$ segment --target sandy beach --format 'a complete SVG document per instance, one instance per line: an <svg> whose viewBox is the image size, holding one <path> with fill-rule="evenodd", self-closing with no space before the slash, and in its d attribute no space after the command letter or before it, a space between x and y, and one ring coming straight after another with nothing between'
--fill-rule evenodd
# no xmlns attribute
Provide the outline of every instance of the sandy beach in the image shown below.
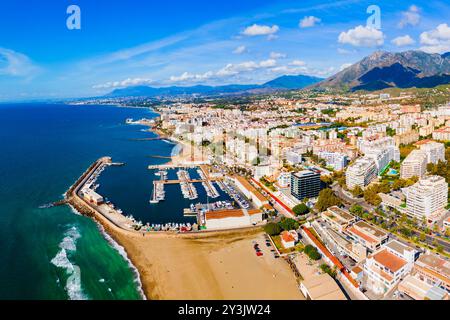
<svg viewBox="0 0 450 320"><path fill-rule="evenodd" d="M275 299L304 299L297 287L295 278L287 263L281 259L274 259L264 244L263 234L259 230L237 231L186 235L156 234L150 234L145 237L125 232L118 229L108 230L115 240L125 248L130 259L139 271L144 291L148 299L155 300L239 299L256 299L260 300ZM252 243L256 239L265 253L263 257L256 257Z"/></svg>

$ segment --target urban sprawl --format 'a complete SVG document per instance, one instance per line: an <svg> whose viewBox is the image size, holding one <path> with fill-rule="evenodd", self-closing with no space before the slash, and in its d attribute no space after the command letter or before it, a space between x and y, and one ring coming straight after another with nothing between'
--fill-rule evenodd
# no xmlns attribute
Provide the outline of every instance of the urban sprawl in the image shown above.
<svg viewBox="0 0 450 320"><path fill-rule="evenodd" d="M435 89L421 90L399 90L377 93L350 93L310 92L210 99L193 98L152 101L142 98L96 100L82 103L117 103L128 106L143 107L150 106L160 115L156 118L127 121L150 126L161 138L172 140L182 146L182 151L167 165L153 168L160 179L155 180L152 203L165 200L164 184L179 182L186 198L195 199L197 194L186 168L197 169L212 204L191 206L184 211L197 217L197 223L178 232L222 230L262 227L266 234L266 246L272 249L273 259L285 258L297 278L300 291L308 299L385 299L448 300L450 288L450 217L449 209L450 155L450 108L448 87L446 93ZM231 201L213 203L218 188L230 195ZM167 181L167 170L178 169L178 181ZM154 226L139 226L139 230L154 231ZM263 255L259 245L255 244L256 255Z"/></svg>

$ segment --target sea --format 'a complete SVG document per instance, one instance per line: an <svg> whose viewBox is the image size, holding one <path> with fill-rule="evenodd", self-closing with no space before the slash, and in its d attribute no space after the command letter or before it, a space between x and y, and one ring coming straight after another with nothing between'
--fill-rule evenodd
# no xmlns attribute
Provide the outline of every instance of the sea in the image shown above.
<svg viewBox="0 0 450 320"><path fill-rule="evenodd" d="M37 104L0 104L0 299L103 300L117 299L124 300L144 299L138 274L127 258L125 250L116 243L91 219L80 215L68 206L39 208L43 205L62 199L63 195L76 180L94 161L103 156L111 156L115 162L124 162L125 166L107 168L98 181L100 185L98 192L107 197L126 214L132 214L145 223L182 222L192 222L192 218L183 218L182 209L188 205L181 196L179 190L174 190L178 198L153 206L149 203L155 174L148 169L148 165L161 164L169 160L152 158L151 155L170 156L180 148L167 140L142 141L157 136L146 127L126 124L126 119L152 118L158 115L150 109L109 106L77 106L61 104Z"/></svg>

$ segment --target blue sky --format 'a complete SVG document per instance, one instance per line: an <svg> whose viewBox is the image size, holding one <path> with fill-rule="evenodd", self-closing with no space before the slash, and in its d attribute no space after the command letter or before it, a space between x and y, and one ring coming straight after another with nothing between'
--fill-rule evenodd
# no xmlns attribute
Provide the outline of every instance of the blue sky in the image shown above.
<svg viewBox="0 0 450 320"><path fill-rule="evenodd" d="M229 0L225 1L175 0L158 1L122 0L3 0L0 4L0 101L92 96L106 93L114 89L134 85L150 85L157 86L205 84L218 85L233 83L262 83L283 74L305 74L325 77L333 74L376 50L399 51L418 49L435 53L450 52L450 5L443 0L393 1L374 1L338 0L332 1L294 0ZM68 5L78 5L81 10L81 30L68 30L66 23ZM367 8L371 5L378 5L381 10L381 29L367 27L368 16Z"/></svg>

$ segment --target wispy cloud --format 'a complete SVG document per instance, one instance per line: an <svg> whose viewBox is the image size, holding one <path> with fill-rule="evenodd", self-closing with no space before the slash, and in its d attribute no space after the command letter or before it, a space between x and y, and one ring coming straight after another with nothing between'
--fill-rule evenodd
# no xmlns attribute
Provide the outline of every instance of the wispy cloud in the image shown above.
<svg viewBox="0 0 450 320"><path fill-rule="evenodd" d="M300 28L305 28L314 27L316 24L321 22L321 19L314 16L307 16L300 20L299 25Z"/></svg>
<svg viewBox="0 0 450 320"><path fill-rule="evenodd" d="M250 36L258 36L267 35L267 36L276 34L279 30L280 29L278 25L269 26L267 25L262 25L254 24L244 29L246 30L242 32L243 35Z"/></svg>
<svg viewBox="0 0 450 320"><path fill-rule="evenodd" d="M34 77L42 69L34 64L30 58L24 54L8 49L4 48L0 48L0 76L25 77Z"/></svg>
<svg viewBox="0 0 450 320"><path fill-rule="evenodd" d="M106 83L93 86L94 89L103 89L120 88L132 86L145 85L149 85L153 83L154 83L154 81L150 79L134 78L129 78L122 81L108 82Z"/></svg>
<svg viewBox="0 0 450 320"><path fill-rule="evenodd" d="M401 12L402 18L398 25L401 29L407 26L415 26L419 24L421 19L420 10L416 5L412 5L407 9L409 10Z"/></svg>

